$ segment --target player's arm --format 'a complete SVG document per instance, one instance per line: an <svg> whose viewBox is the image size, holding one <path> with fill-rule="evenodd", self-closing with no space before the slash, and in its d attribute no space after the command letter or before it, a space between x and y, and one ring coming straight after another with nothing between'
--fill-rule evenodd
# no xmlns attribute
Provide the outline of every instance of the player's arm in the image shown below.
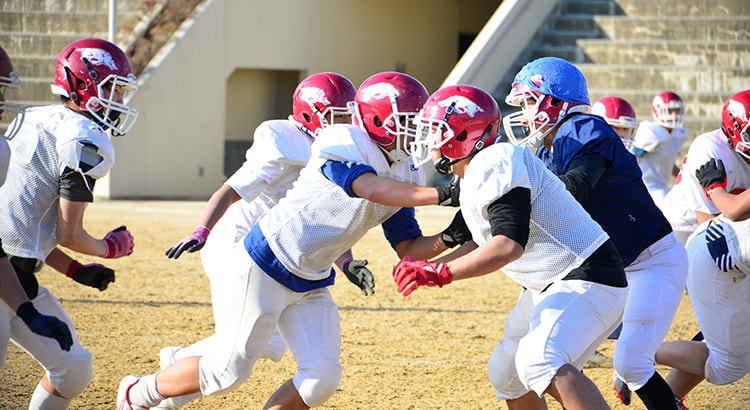
<svg viewBox="0 0 750 410"><path fill-rule="evenodd" d="M517 187L508 192L488 207L488 218L490 223L492 236L486 243L477 247L473 241L468 242L452 254L433 262L419 260L407 255L394 267L393 276L399 292L406 296L421 286L443 286L455 280L465 279L484 275L494 272L511 262L521 257L528 239L530 218L530 189ZM462 256L451 259L456 253Z"/></svg>
<svg viewBox="0 0 750 410"><path fill-rule="evenodd" d="M571 161L568 171L564 174L559 176L565 185L567 190L575 197L578 202L584 201L610 166L610 163L599 154L592 153L581 156Z"/></svg>
<svg viewBox="0 0 750 410"><path fill-rule="evenodd" d="M720 212L727 218L733 221L737 221L744 220L750 217L750 194L747 189L739 194L732 194L727 191L727 177L723 162L722 160L711 159L696 170L695 175L701 186L706 194ZM697 211L695 211L699 224L710 218L706 218Z"/></svg>
<svg viewBox="0 0 750 410"><path fill-rule="evenodd" d="M351 186L351 190L357 196L378 203L390 206L410 207L415 206L438 205L438 193L435 188L425 187L401 182L387 177L383 177L371 172L367 172L361 174L352 181Z"/></svg>
<svg viewBox="0 0 750 410"><path fill-rule="evenodd" d="M79 283L104 291L108 288L109 283L115 282L115 274L114 270L98 263L83 264L68 255L59 248L55 248L46 258L45 263L54 269Z"/></svg>
<svg viewBox="0 0 750 410"><path fill-rule="evenodd" d="M741 221L750 218L750 190L746 190L741 193L736 195L728 192L723 188L719 188L712 192L710 198L725 217L733 221Z"/></svg>
<svg viewBox="0 0 750 410"><path fill-rule="evenodd" d="M76 170L66 167L60 178L60 196L56 229L56 237L59 244L70 249L84 254L109 258L117 258L131 254L134 247L134 242L131 233L123 226L114 229L105 235L104 239L98 239L91 236L83 227L83 219L85 210L88 203L93 202L93 191L95 179L87 175L82 170ZM90 168L90 164L83 168L83 161L80 169Z"/></svg>
<svg viewBox="0 0 750 410"><path fill-rule="evenodd" d="M369 263L366 259L358 260L353 259L351 248L342 254L335 262L335 263L345 275L349 281L359 288L365 296L367 296L374 293L374 287L375 285L373 273L365 266Z"/></svg>
<svg viewBox="0 0 750 410"><path fill-rule="evenodd" d="M72 336L67 325L56 317L43 315L39 313L27 296L19 281L15 271L0 244L0 297L16 314L29 328L33 332L40 335L56 339L63 350L69 351L73 343Z"/></svg>
<svg viewBox="0 0 750 410"><path fill-rule="evenodd" d="M492 237L484 244L478 247L474 251L447 263L456 280L479 276L494 272L521 257L528 239L529 233L531 205L530 189L518 187L511 190L488 206L488 217Z"/></svg>

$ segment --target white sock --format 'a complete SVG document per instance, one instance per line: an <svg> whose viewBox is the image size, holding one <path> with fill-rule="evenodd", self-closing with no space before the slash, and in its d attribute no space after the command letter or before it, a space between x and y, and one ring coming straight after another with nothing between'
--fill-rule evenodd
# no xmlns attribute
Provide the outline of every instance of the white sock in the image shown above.
<svg viewBox="0 0 750 410"><path fill-rule="evenodd" d="M165 397L158 392L156 384L156 374L151 374L140 378L137 383L130 388L128 396L130 403L146 407L156 407Z"/></svg>
<svg viewBox="0 0 750 410"><path fill-rule="evenodd" d="M72 400L57 396L47 391L40 382L34 391L29 404L29 410L60 410L67 409Z"/></svg>

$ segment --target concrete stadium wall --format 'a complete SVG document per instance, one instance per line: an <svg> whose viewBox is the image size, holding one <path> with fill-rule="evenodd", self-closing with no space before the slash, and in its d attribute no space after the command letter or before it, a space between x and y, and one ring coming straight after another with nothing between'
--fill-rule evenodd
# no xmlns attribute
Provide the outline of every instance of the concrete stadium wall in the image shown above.
<svg viewBox="0 0 750 410"><path fill-rule="evenodd" d="M181 198L206 199L224 181L224 148L227 141L249 141L253 130L262 120L286 117L291 111L291 94L298 81L310 74L322 71L335 71L347 76L356 86L373 73L389 70L402 70L420 79L431 92L438 88L459 58L459 34L478 33L501 1L463 0L383 0L376 2L341 0L209 0L201 4L196 20L187 22L140 76L141 88L130 103L140 111L139 119L127 136L115 140L117 163L108 178L97 185L97 195L112 198Z"/></svg>

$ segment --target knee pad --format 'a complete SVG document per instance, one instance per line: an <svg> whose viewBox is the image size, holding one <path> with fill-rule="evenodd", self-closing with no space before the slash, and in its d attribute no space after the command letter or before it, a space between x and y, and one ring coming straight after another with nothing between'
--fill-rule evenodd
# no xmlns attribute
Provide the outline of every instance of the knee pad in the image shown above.
<svg viewBox="0 0 750 410"><path fill-rule="evenodd" d="M704 368L705 379L710 383L717 385L723 385L731 383L741 378L748 373L748 368L741 358L720 357L710 352Z"/></svg>
<svg viewBox="0 0 750 410"><path fill-rule="evenodd" d="M50 381L55 388L64 398L71 399L81 394L89 385L93 377L93 364L90 356L88 360L84 359L73 360L66 363L58 369L48 369Z"/></svg>
<svg viewBox="0 0 750 410"><path fill-rule="evenodd" d="M301 369L293 378L294 385L303 401L310 407L317 407L325 403L336 391L340 383L342 375L342 369L340 361L336 360L319 361L316 366L305 369Z"/></svg>
<svg viewBox="0 0 750 410"><path fill-rule="evenodd" d="M488 362L488 375L490 382L495 389L497 400L503 400L514 399L519 397L528 392L520 380L516 371L515 362L515 357L517 349L517 344L509 339L502 339L496 346L492 353Z"/></svg>
<svg viewBox="0 0 750 410"><path fill-rule="evenodd" d="M200 383L202 393L207 396L218 393L227 393L236 389L246 380L251 376L253 367L255 362L247 359L246 356L242 356L233 351L229 358L209 356L202 356L199 362Z"/></svg>
<svg viewBox="0 0 750 410"><path fill-rule="evenodd" d="M627 383L630 389L634 391L639 389L647 383L653 375L656 370L653 362L646 357L635 352L618 349L621 346L616 346L613 361L613 367L619 377Z"/></svg>

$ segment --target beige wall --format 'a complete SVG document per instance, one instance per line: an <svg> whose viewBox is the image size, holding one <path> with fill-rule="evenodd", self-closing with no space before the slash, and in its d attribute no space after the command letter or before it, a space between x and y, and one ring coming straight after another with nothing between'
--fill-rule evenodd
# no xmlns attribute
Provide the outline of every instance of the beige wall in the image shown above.
<svg viewBox="0 0 750 410"><path fill-rule="evenodd" d="M342 0L211 0L204 3L200 16L177 34L174 41L141 76L142 87L130 103L141 111L138 122L127 136L116 140L117 162L108 179L97 185L97 195L115 198L187 198L206 199L223 181L224 141L249 139L255 126L265 119L286 117L291 111L291 93L299 80L314 72L335 71L349 77L356 86L373 73L404 67L406 72L421 80L431 93L439 86L457 61L458 34L468 32L477 33L498 5L500 1L464 0L390 0L368 1Z"/></svg>

